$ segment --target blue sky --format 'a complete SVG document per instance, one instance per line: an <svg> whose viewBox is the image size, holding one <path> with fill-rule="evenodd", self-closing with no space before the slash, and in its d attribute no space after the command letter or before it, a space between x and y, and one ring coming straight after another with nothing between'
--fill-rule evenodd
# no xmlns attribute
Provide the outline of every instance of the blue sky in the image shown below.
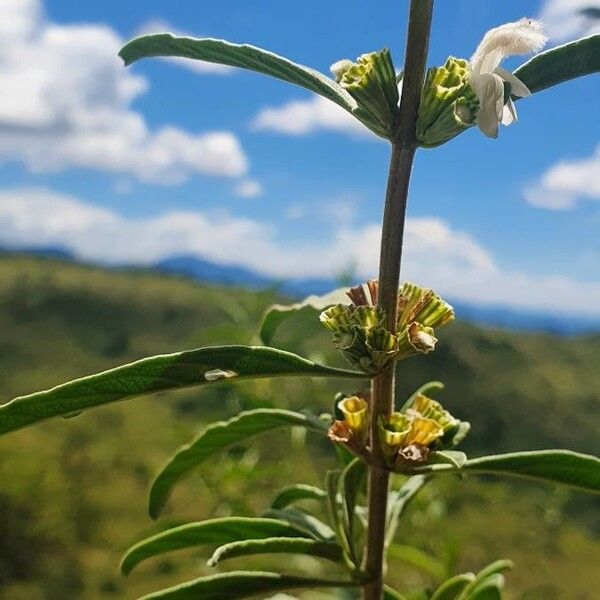
<svg viewBox="0 0 600 600"><path fill-rule="evenodd" d="M389 151L385 142L364 134L344 114L301 89L240 70L220 71L202 64L148 60L126 70L114 56L120 44L140 32L163 29L259 45L325 72L333 61L388 46L401 69L406 23L406 2L306 2L294 4L270 1L171 2L145 1L4 0L0 5L0 64L6 65L0 77L4 98L0 99L0 206L0 245L64 245L85 259L146 264L172 254L196 254L217 262L240 264L274 276L333 276L351 265L364 277L375 276L383 192ZM518 102L519 123L501 130L499 140L489 140L474 128L441 148L418 152L411 192L404 275L461 300L600 316L600 172L599 131L595 106L600 89L597 75L575 81ZM479 2L437 2L428 64L441 64L449 54L468 58L488 28L526 16L541 16L547 23L552 45L597 31L599 24L581 18L576 11L594 0ZM505 61L512 69L527 59L521 57Z"/></svg>

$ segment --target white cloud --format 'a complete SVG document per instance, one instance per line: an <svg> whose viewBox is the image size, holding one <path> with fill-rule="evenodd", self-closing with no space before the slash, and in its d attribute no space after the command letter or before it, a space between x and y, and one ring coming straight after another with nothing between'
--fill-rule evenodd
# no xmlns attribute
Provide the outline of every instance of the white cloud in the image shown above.
<svg viewBox="0 0 600 600"><path fill-rule="evenodd" d="M578 200L591 200L600 201L600 145L591 157L579 160L567 161L560 162L553 166L545 172L539 181L527 187L524 192L526 201L533 206L553 210L567 210L575 207Z"/></svg>
<svg viewBox="0 0 600 600"><path fill-rule="evenodd" d="M211 74L226 75L233 72L235 68L225 65L197 60L193 60L176 57L169 57L161 59L197 73L204 74ZM136 36L158 33L163 33L167 32L178 36L195 37L199 37L173 28L168 22L161 20L151 20L142 25L136 33Z"/></svg>
<svg viewBox="0 0 600 600"><path fill-rule="evenodd" d="M78 199L44 190L13 189L0 192L0 245L12 247L49 245L66 247L83 259L112 263L150 264L162 258L179 254L194 254L215 262L240 265L274 277L330 277L344 271L348 264L355 264L361 277L375 277L379 248L379 227L373 223L352 229L344 227L319 244L290 245L280 241L274 228L254 220L242 218L225 213L174 211L148 218L128 218ZM486 249L470 235L454 229L439 218L412 218L407 222L403 277L431 285L439 292L458 300L586 315L600 317L600 282L578 282L566 276L542 276L500 268Z"/></svg>
<svg viewBox="0 0 600 600"><path fill-rule="evenodd" d="M55 24L46 19L39 0L3 0L0 9L0 161L20 160L33 172L59 171L70 167L80 167L130 175L147 182L170 184L180 182L195 174L229 177L242 176L247 170L247 159L236 136L228 131L193 133L171 126L152 129L141 114L132 109L131 103L148 88L147 81L124 67L117 53L123 42L116 32L107 26L96 24Z"/></svg>
<svg viewBox="0 0 600 600"><path fill-rule="evenodd" d="M546 24L548 33L553 41L559 42L590 35L600 32L600 13L593 13L600 10L600 3L596 0L546 0L542 5L538 18Z"/></svg>
<svg viewBox="0 0 600 600"><path fill-rule="evenodd" d="M369 136L376 139L370 131L355 118L346 111L334 103L320 96L316 96L307 100L292 101L279 107L268 107L261 110L252 121L251 126L257 130L262 130L298 136L305 135L324 130L339 132L356 136Z"/></svg>
<svg viewBox="0 0 600 600"><path fill-rule="evenodd" d="M234 191L235 195L242 198L255 198L261 196L263 193L263 188L260 182L252 179L246 179L241 181L235 186Z"/></svg>

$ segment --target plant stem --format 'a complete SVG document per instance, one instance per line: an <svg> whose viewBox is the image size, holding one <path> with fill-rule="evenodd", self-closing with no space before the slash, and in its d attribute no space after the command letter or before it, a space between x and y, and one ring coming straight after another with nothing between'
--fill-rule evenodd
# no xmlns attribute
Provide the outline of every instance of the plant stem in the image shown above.
<svg viewBox="0 0 600 600"><path fill-rule="evenodd" d="M424 78L434 0L411 0L402 91L397 124L397 134L393 142L387 187L382 232L379 272L379 307L386 313L386 325L389 330L395 332L397 316L397 299L405 218L410 178L414 156L417 147L415 130L420 97ZM389 415L394 409L394 379L395 373L393 365L374 378L372 383L371 426L370 434L373 463L369 470L368 532L367 538L365 568L372 578L364 587L363 600L381 600L383 589L384 544L389 480L389 473L379 466L383 464L378 427L380 417Z"/></svg>

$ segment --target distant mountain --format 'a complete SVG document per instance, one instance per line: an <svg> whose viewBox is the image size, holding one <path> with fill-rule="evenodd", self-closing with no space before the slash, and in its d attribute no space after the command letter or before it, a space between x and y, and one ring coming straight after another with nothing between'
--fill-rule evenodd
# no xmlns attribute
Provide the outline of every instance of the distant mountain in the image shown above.
<svg viewBox="0 0 600 600"><path fill-rule="evenodd" d="M75 260L75 256L69 250L62 247L54 246L28 247L20 247L17 249L0 246L0 254L10 255L17 254L22 254L44 258L49 258L68 261Z"/></svg>
<svg viewBox="0 0 600 600"><path fill-rule="evenodd" d="M275 284L272 279L258 274L243 267L216 264L193 256L175 256L157 262L152 266L158 271L185 276L204 282L241 286L253 289L259 289L267 287L271 287Z"/></svg>
<svg viewBox="0 0 600 600"><path fill-rule="evenodd" d="M168 258L155 264L154 268L162 272L187 276L200 281L218 284L236 285L254 289L272 288L282 294L295 298L302 298L312 294L324 294L340 286L340 282L333 279L291 279L283 281L272 279L243 267L216 264L193 256L180 256ZM600 319L569 316L522 309L522 310L500 306L485 306L450 300L461 319L479 324L508 329L547 332L562 335L569 335L596 332L600 331Z"/></svg>
<svg viewBox="0 0 600 600"><path fill-rule="evenodd" d="M253 290L272 289L282 295L294 298L303 298L312 294L321 295L341 286L339 280L323 278L299 278L279 280L257 273L247 268L235 265L223 265L211 262L192 255L181 255L167 258L152 265L151 269L164 273L184 276L202 282L241 287ZM544 332L562 335L571 335L600 332L600 318L575 317L568 315L499 306L478 305L449 299L461 319L473 323L506 329ZM0 247L0 253L9 254L24 254L55 259L78 262L77 258L68 250L58 247L22 248L17 250ZM119 268L131 266L118 264Z"/></svg>

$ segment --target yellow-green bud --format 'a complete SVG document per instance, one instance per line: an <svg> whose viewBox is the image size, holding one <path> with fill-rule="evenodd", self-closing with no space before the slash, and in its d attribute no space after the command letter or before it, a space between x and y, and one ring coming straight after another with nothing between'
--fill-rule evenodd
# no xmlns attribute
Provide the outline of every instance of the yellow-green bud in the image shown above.
<svg viewBox="0 0 600 600"><path fill-rule="evenodd" d="M383 50L362 55L353 63L347 59L336 62L331 68L337 82L350 93L358 103L357 117L377 134L390 140L393 135L395 127L399 98L395 72L389 50Z"/></svg>
<svg viewBox="0 0 600 600"><path fill-rule="evenodd" d="M470 66L467 60L449 57L443 66L430 68L427 73L421 97L416 128L418 144L424 147L433 147L443 144L475 124L479 103L475 92L469 84L469 78Z"/></svg>
<svg viewBox="0 0 600 600"><path fill-rule="evenodd" d="M396 356L396 337L382 326L384 316L381 310L376 307L368 306L351 306L335 305L321 313L320 320L333 334L333 343L344 355L349 362L367 373L375 374L381 371Z"/></svg>
<svg viewBox="0 0 600 600"><path fill-rule="evenodd" d="M388 460L395 456L404 444L405 439L410 430L411 425L411 421L409 417L402 413L396 412L387 417L381 417L379 423L379 435L381 447L384 455Z"/></svg>
<svg viewBox="0 0 600 600"><path fill-rule="evenodd" d="M444 432L456 426L460 423L458 419L454 418L440 403L422 394L418 394L410 407L407 411L410 415L411 411L415 411L424 417L434 420L443 428Z"/></svg>
<svg viewBox="0 0 600 600"><path fill-rule="evenodd" d="M443 436L444 430L435 420L419 416L413 418L411 421L411 427L404 440L404 445L416 444L424 446L428 446L433 442Z"/></svg>
<svg viewBox="0 0 600 600"><path fill-rule="evenodd" d="M344 416L345 422L356 436L361 437L367 429L368 421L368 404L365 399L358 396L349 396L339 401L337 405L338 408Z"/></svg>
<svg viewBox="0 0 600 600"><path fill-rule="evenodd" d="M426 327L438 327L446 324L454 319L454 312L452 306L447 303L431 289L423 288L407 281L400 290L398 300L398 320L399 328L410 324L415 321Z"/></svg>

